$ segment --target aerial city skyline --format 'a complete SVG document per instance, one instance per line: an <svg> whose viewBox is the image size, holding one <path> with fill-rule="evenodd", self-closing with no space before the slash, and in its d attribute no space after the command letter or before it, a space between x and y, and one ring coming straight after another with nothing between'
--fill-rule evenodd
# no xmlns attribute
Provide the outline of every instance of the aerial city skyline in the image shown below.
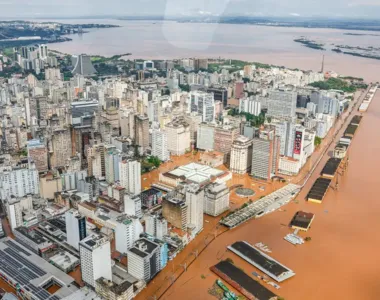
<svg viewBox="0 0 380 300"><path fill-rule="evenodd" d="M226 8L228 16L250 10L248 1L234 1L184 4L158 1L130 4L129 16L140 10L146 15L165 5L168 16L189 12L199 17L169 23L152 19L103 22L83 19L78 22L24 20L0 21L0 291L5 299L125 300L136 299L375 299L379 289L372 280L376 274L377 240L375 231L378 225L376 193L376 167L380 162L377 153L380 143L376 137L380 110L376 64L380 57L376 41L378 24L365 21L332 22L332 27L320 20L311 26L291 21L273 24L269 21L241 24L241 20L220 19L221 25L206 16L219 16ZM291 1L285 5L272 0L270 6L277 6L279 16L324 15L311 2L295 12L300 1ZM266 51L281 63L275 64L246 59L245 54L255 55L256 40L250 44L249 37L258 29L264 33L259 39ZM70 14L56 2L34 1L28 15L46 8L42 14ZM351 8L355 6L360 14L377 3L356 1L351 3L332 3L330 13L345 4L345 17L352 17ZM104 3L66 2L75 11L90 6L89 14L104 14ZM0 17L17 15L15 5L27 5L25 1L3 2ZM133 49L108 39L135 31L136 42L126 39ZM178 37L179 28L185 32L205 29L193 43ZM264 36L267 31L277 32L284 45L272 46ZM233 47L237 52L212 55L214 48ZM313 60L312 68L301 68L307 57ZM287 66L286 55L293 57L294 66ZM340 74L332 65L349 72ZM263 11L270 5L259 2ZM168 39L164 43L157 31Z"/></svg>

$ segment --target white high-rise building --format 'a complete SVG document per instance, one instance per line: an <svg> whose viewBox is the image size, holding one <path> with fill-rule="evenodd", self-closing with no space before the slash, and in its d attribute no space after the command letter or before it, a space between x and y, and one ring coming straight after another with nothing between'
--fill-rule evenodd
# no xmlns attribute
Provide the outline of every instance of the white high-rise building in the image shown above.
<svg viewBox="0 0 380 300"><path fill-rule="evenodd" d="M30 163L28 168L8 168L0 172L0 199L7 199L11 196L18 197L23 197L29 194L34 195L39 195L39 175L34 163Z"/></svg>
<svg viewBox="0 0 380 300"><path fill-rule="evenodd" d="M203 228L203 221L204 199L204 190L200 188L200 186L196 184L191 184L186 187L186 204L189 206L187 211L188 215L187 219L188 221L188 227L193 229L193 233L196 234L200 232Z"/></svg>
<svg viewBox="0 0 380 300"><path fill-rule="evenodd" d="M230 194L229 189L225 183L212 183L205 187L204 213L213 216L217 216L229 209L229 198Z"/></svg>
<svg viewBox="0 0 380 300"><path fill-rule="evenodd" d="M239 174L245 174L250 170L252 162L252 139L244 136L239 136L233 143L231 148L231 152L230 167L231 172Z"/></svg>
<svg viewBox="0 0 380 300"><path fill-rule="evenodd" d="M117 224L115 230L115 241L116 251L117 251L123 254L133 246L134 242L138 240L140 236L144 231L143 227L138 218L134 217L131 217L124 215L117 218Z"/></svg>
<svg viewBox="0 0 380 300"><path fill-rule="evenodd" d="M74 209L71 209L65 213L66 231L67 239L67 243L71 246L78 250L79 250L79 242L85 238L86 236L86 219L85 217L80 215L78 211Z"/></svg>
<svg viewBox="0 0 380 300"><path fill-rule="evenodd" d="M197 134L197 148L203 150L210 151L214 150L214 145L215 127L214 125L205 123L201 123L198 127Z"/></svg>
<svg viewBox="0 0 380 300"><path fill-rule="evenodd" d="M20 202L21 201L15 198L10 198L6 203L6 209L9 222L12 231L16 228L23 225L22 211L22 207Z"/></svg>
<svg viewBox="0 0 380 300"><path fill-rule="evenodd" d="M98 278L102 277L108 280L112 281L111 251L110 243L107 237L98 235L91 235L83 239L80 243L80 258L81 264L82 280L87 284L95 288L95 283Z"/></svg>
<svg viewBox="0 0 380 300"><path fill-rule="evenodd" d="M150 214L145 217L146 221L146 233L157 238L158 239L162 240L164 236L168 234L168 225L167 220L160 215L154 214Z"/></svg>
<svg viewBox="0 0 380 300"><path fill-rule="evenodd" d="M124 197L124 213L130 216L135 216L139 218L142 217L142 212L141 207L142 207L140 195L125 194Z"/></svg>
<svg viewBox="0 0 380 300"><path fill-rule="evenodd" d="M152 133L152 155L157 157L162 161L166 161L170 159L168 148L167 132L163 131L154 129Z"/></svg>
<svg viewBox="0 0 380 300"><path fill-rule="evenodd" d="M181 119L176 119L170 123L166 124L166 128L168 144L168 150L171 155L182 155L186 153L186 151L190 150L190 126L185 120Z"/></svg>
<svg viewBox="0 0 380 300"><path fill-rule="evenodd" d="M252 114L256 116L258 116L261 112L261 102L253 100L254 99L248 98L241 98L239 104L239 112L244 112Z"/></svg>
<svg viewBox="0 0 380 300"><path fill-rule="evenodd" d="M205 122L213 122L215 119L215 107L214 94L212 93L208 93L200 91L192 91L189 95L188 108L188 112L196 112L201 115L202 115L202 121Z"/></svg>
<svg viewBox="0 0 380 300"><path fill-rule="evenodd" d="M48 55L48 50L47 45L43 44L42 44L40 45L39 46L39 55L40 59L46 59Z"/></svg>
<svg viewBox="0 0 380 300"><path fill-rule="evenodd" d="M129 193L133 195L137 195L141 193L141 163L137 161L131 160L124 160L119 163L119 175L120 185L125 188L127 193Z"/></svg>
<svg viewBox="0 0 380 300"><path fill-rule="evenodd" d="M292 91L278 90L274 90L269 92L268 103L268 110L267 115L277 118L284 119L293 119L296 115L297 93L298 92Z"/></svg>
<svg viewBox="0 0 380 300"><path fill-rule="evenodd" d="M139 280L143 280L148 281L156 275L161 269L161 259L160 246L157 244L145 238L142 238L135 242L134 246L128 250L127 254L128 262L128 273Z"/></svg>

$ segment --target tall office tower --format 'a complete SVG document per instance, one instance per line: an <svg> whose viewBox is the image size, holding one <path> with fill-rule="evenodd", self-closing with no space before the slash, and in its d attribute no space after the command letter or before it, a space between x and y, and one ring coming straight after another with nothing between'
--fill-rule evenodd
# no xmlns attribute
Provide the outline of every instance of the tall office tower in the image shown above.
<svg viewBox="0 0 380 300"><path fill-rule="evenodd" d="M50 164L52 168L63 167L66 165L67 161L71 156L72 153L71 148L71 135L69 129L59 129L54 131L51 140L51 148L52 153L50 158L52 163Z"/></svg>
<svg viewBox="0 0 380 300"><path fill-rule="evenodd" d="M86 219L85 217L80 215L77 210L73 209L71 209L65 213L66 231L67 239L67 243L71 246L78 250L79 250L79 242L85 238L87 234L86 231Z"/></svg>
<svg viewBox="0 0 380 300"><path fill-rule="evenodd" d="M191 184L186 187L186 201L188 208L187 212L188 214L187 220L188 222L188 227L193 230L193 233L196 234L200 232L203 228L203 220L204 198L205 198L204 191L199 185L195 184Z"/></svg>
<svg viewBox="0 0 380 300"><path fill-rule="evenodd" d="M211 183L205 187L204 194L205 197L204 202L204 213L213 216L217 216L229 209L229 200L230 194L229 189L225 183Z"/></svg>
<svg viewBox="0 0 380 300"><path fill-rule="evenodd" d="M208 59L194 59L194 68L196 71L201 70L207 70L208 68Z"/></svg>
<svg viewBox="0 0 380 300"><path fill-rule="evenodd" d="M23 197L27 195L39 195L39 175L34 163L29 163L29 167L19 167L3 169L0 173L0 199L4 200L10 198L11 196L18 197Z"/></svg>
<svg viewBox="0 0 380 300"><path fill-rule="evenodd" d="M40 45L39 46L39 57L40 59L44 59L47 58L48 54L48 49L47 45L42 44Z"/></svg>
<svg viewBox="0 0 380 300"><path fill-rule="evenodd" d="M38 171L40 172L44 172L48 170L48 150L46 146L39 140L31 140L27 142L27 147L28 155L34 162Z"/></svg>
<svg viewBox="0 0 380 300"><path fill-rule="evenodd" d="M261 102L255 100L251 98L241 98L239 104L239 112L246 112L254 115L257 116L261 113Z"/></svg>
<svg viewBox="0 0 380 300"><path fill-rule="evenodd" d="M154 122L158 123L159 121L160 106L160 102L158 100L148 101L148 117L150 122Z"/></svg>
<svg viewBox="0 0 380 300"><path fill-rule="evenodd" d="M108 280L112 280L111 252L110 242L107 237L102 236L93 234L80 241L79 245L82 279L85 283L95 288L95 282L98 278L102 277Z"/></svg>
<svg viewBox="0 0 380 300"><path fill-rule="evenodd" d="M84 54L77 56L72 56L72 64L73 68L72 73L75 74L79 74L85 76L90 76L94 75L97 71L96 70L92 65L90 57Z"/></svg>
<svg viewBox="0 0 380 300"><path fill-rule="evenodd" d="M254 138L252 148L252 158L251 175L256 178L266 180L270 180L272 176L277 174L279 159L280 142L278 137L275 134L275 129L270 127L265 129L261 130L259 138Z"/></svg>
<svg viewBox="0 0 380 300"><path fill-rule="evenodd" d="M215 102L213 94L199 91L193 91L189 93L188 111L189 113L193 112L197 112L198 114L202 115L202 121L205 122L214 122L215 118Z"/></svg>
<svg viewBox="0 0 380 300"><path fill-rule="evenodd" d="M116 221L117 222L115 230L115 246L117 251L123 254L127 253L127 252L140 237L140 236L144 231L143 227L138 218L124 215L119 216Z"/></svg>
<svg viewBox="0 0 380 300"><path fill-rule="evenodd" d="M161 269L161 254L159 245L145 238L137 240L132 248L128 250L127 254L128 262L128 273L139 280L143 280L147 282L157 274Z"/></svg>
<svg viewBox="0 0 380 300"><path fill-rule="evenodd" d="M169 193L164 196L162 203L162 209L163 207L162 213L164 218L171 224L175 227L180 229L185 232L187 230L188 220L188 205L183 195L179 194L174 191Z"/></svg>
<svg viewBox="0 0 380 300"><path fill-rule="evenodd" d="M236 99L240 99L244 97L244 83L243 81L239 81L235 83L235 86L234 95Z"/></svg>
<svg viewBox="0 0 380 300"><path fill-rule="evenodd" d="M104 158L105 164L105 173L106 181L109 183L114 183L115 181L115 176L116 170L119 174L118 169L118 167L115 171L114 154L120 153L120 151L116 149L116 146L112 145L106 145L105 148Z"/></svg>
<svg viewBox="0 0 380 300"><path fill-rule="evenodd" d="M119 173L120 185L125 188L127 193L129 193L133 195L137 195L141 193L141 164L139 161L131 160L124 160L119 163Z"/></svg>
<svg viewBox="0 0 380 300"><path fill-rule="evenodd" d="M120 114L120 119L121 135L133 139L135 138L135 117L133 109L125 109L121 108L119 112Z"/></svg>
<svg viewBox="0 0 380 300"><path fill-rule="evenodd" d="M229 164L232 145L233 142L239 134L239 128L237 128L230 126L219 126L215 128L214 145L214 150L220 152L224 154L224 161L228 164Z"/></svg>
<svg viewBox="0 0 380 300"><path fill-rule="evenodd" d="M171 155L182 155L186 153L186 151L190 150L190 126L185 120L178 118L167 124L166 123L166 128L168 144L168 150Z"/></svg>
<svg viewBox="0 0 380 300"><path fill-rule="evenodd" d="M158 129L154 129L152 133L152 155L157 157L162 161L166 161L170 159L169 151L168 150L168 146L167 133Z"/></svg>
<svg viewBox="0 0 380 300"><path fill-rule="evenodd" d="M19 199L15 198L11 197L13 198L8 198L8 199L5 203L6 210L9 223L10 226L12 231L16 228L23 225L22 208L21 204ZM3 200L4 202L4 197Z"/></svg>
<svg viewBox="0 0 380 300"><path fill-rule="evenodd" d="M157 214L148 214L150 215L146 215L146 233L160 240L162 240L164 236L168 234L168 223L166 219L162 216Z"/></svg>
<svg viewBox="0 0 380 300"><path fill-rule="evenodd" d="M269 92L268 103L268 108L267 115L280 119L293 119L296 115L297 93L296 91L275 90Z"/></svg>
<svg viewBox="0 0 380 300"><path fill-rule="evenodd" d="M311 103L317 104L316 105L316 113L320 113L329 114L336 116L339 109L339 100L334 98L329 97L328 92L324 91L313 91L310 98Z"/></svg>
<svg viewBox="0 0 380 300"><path fill-rule="evenodd" d="M276 130L276 134L279 138L280 142L280 155L281 155L289 157L293 157L294 146L295 128L296 124L288 121L285 121L281 122L273 122L272 125L275 126Z"/></svg>
<svg viewBox="0 0 380 300"><path fill-rule="evenodd" d="M135 118L135 144L141 148L143 153L149 146L149 118L146 116L136 115Z"/></svg>
<svg viewBox="0 0 380 300"><path fill-rule="evenodd" d="M228 96L228 92L226 88L221 86L221 87L214 86L212 87L207 88L207 92L209 93L213 93L215 102L216 101L221 101L224 108L225 107L227 106Z"/></svg>
<svg viewBox="0 0 380 300"><path fill-rule="evenodd" d="M38 121L45 120L47 119L47 115L49 106L48 103L49 99L47 97L43 96L37 96L30 99L30 112L31 116L35 116L38 120Z"/></svg>
<svg viewBox="0 0 380 300"><path fill-rule="evenodd" d="M232 145L231 151L230 168L231 172L239 174L244 174L250 171L251 166L252 162L252 139L248 138L244 136L238 136Z"/></svg>
<svg viewBox="0 0 380 300"><path fill-rule="evenodd" d="M88 172L88 176L93 176L97 178L106 176L105 175L105 149L104 144L97 144L92 147L87 148L87 156Z"/></svg>
<svg viewBox="0 0 380 300"><path fill-rule="evenodd" d="M203 150L210 151L214 150L215 132L215 125L205 123L201 123L198 127L197 134L197 148Z"/></svg>

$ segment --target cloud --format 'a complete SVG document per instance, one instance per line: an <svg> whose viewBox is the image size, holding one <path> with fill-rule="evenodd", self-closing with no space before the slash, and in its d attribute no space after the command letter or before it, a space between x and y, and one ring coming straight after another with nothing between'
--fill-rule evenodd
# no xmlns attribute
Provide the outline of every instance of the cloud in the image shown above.
<svg viewBox="0 0 380 300"><path fill-rule="evenodd" d="M301 14L295 13L290 13L291 16L299 17L300 15Z"/></svg>

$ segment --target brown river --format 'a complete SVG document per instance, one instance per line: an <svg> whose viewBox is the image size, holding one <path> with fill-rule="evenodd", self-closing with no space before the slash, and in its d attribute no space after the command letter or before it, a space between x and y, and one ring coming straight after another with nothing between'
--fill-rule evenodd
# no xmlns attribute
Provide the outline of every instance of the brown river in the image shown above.
<svg viewBox="0 0 380 300"><path fill-rule="evenodd" d="M247 25L221 24L204 24L178 23L170 21L160 22L146 21L96 20L56 20L60 22L64 22L73 24L88 23L116 24L122 27L107 29L95 29L82 35L70 35L73 41L49 45L50 48L66 53L73 54L88 53L86 54L109 56L125 53L132 53L131 58L158 59L167 59L191 57L202 57L213 58L220 57L258 62L307 70L320 70L323 55L325 55L325 70L332 70L341 74L362 77L369 81L379 81L378 71L380 66L380 60L363 58L340 54L330 51L323 51L311 49L293 41L296 38L304 36L311 40L328 45L343 45L380 48L380 37L367 32L361 31L275 27ZM362 35L347 35L346 33L359 33Z"/></svg>

